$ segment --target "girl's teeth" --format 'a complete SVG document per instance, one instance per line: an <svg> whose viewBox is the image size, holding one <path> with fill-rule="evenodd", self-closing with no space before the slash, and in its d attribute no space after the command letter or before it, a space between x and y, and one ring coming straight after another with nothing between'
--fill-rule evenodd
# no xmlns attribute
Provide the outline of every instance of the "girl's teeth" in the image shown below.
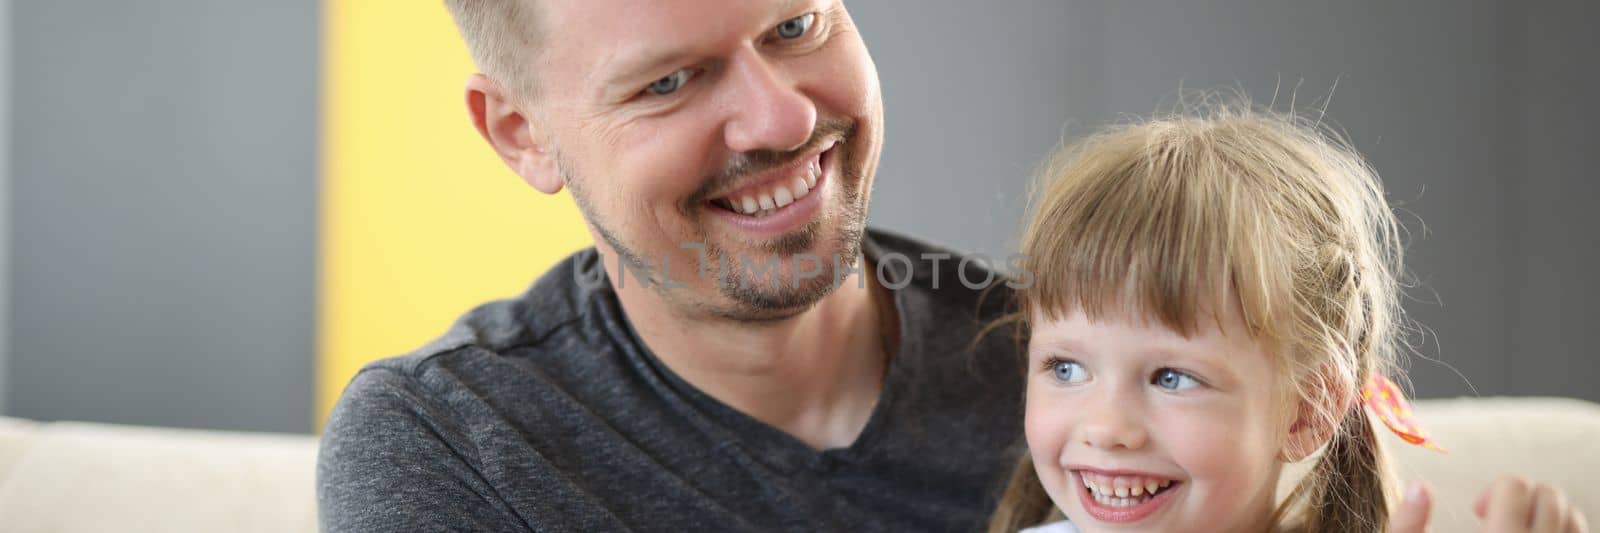
<svg viewBox="0 0 1600 533"><path fill-rule="evenodd" d="M1110 477L1084 473L1080 473L1080 479L1096 501L1108 506L1119 507L1132 506L1147 500L1163 489L1171 485L1173 481L1139 477Z"/></svg>

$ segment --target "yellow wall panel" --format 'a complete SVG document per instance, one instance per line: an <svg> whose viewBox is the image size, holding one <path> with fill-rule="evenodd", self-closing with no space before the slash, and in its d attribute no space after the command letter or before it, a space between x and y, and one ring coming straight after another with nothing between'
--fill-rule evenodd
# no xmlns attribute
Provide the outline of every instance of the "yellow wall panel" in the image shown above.
<svg viewBox="0 0 1600 533"><path fill-rule="evenodd" d="M322 127L316 417L319 428L344 385L366 361L410 351L442 333L459 314L484 301L516 294L556 261L590 242L575 206L566 195L545 196L527 186L500 162L471 126L461 95L466 77L476 70L441 1L326 0L324 4Z"/></svg>

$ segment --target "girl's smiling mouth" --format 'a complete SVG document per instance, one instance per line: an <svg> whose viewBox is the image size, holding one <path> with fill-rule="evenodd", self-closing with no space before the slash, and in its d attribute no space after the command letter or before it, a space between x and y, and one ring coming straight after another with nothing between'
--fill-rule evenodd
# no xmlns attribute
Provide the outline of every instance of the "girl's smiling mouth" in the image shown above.
<svg viewBox="0 0 1600 533"><path fill-rule="evenodd" d="M1170 500L1184 483L1167 477L1149 473L1126 471L1110 471L1086 468L1074 468L1069 470L1074 481L1073 486L1085 511L1097 520L1110 523L1130 523L1139 521L1155 513Z"/></svg>

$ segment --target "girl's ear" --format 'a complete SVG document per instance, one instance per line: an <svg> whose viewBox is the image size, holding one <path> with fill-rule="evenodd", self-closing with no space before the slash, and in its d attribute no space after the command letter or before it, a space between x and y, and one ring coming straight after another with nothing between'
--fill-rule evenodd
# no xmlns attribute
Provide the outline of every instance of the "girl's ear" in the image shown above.
<svg viewBox="0 0 1600 533"><path fill-rule="evenodd" d="M1285 462L1298 462L1310 456L1327 444L1339 428L1345 416L1364 416L1364 413L1350 413L1351 409L1356 407L1353 396L1330 371L1325 370L1308 379L1316 380L1309 389L1314 393L1309 397L1295 397L1296 405L1280 455Z"/></svg>

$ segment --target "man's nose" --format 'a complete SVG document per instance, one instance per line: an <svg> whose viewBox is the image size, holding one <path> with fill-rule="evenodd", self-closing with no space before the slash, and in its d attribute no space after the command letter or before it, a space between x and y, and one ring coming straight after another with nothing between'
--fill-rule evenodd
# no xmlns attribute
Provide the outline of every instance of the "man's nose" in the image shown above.
<svg viewBox="0 0 1600 533"><path fill-rule="evenodd" d="M780 70L754 50L747 50L732 61L729 93L725 105L729 106L730 115L725 127L726 142L731 151L746 152L759 150L788 151L801 147L812 135L816 121L816 109L811 100Z"/></svg>
<svg viewBox="0 0 1600 533"><path fill-rule="evenodd" d="M1083 444L1093 448L1105 450L1138 450L1147 445L1149 436L1143 415L1144 408L1136 393L1130 391L1126 393L1115 393L1100 395L1098 399L1081 406L1087 410L1080 436Z"/></svg>

